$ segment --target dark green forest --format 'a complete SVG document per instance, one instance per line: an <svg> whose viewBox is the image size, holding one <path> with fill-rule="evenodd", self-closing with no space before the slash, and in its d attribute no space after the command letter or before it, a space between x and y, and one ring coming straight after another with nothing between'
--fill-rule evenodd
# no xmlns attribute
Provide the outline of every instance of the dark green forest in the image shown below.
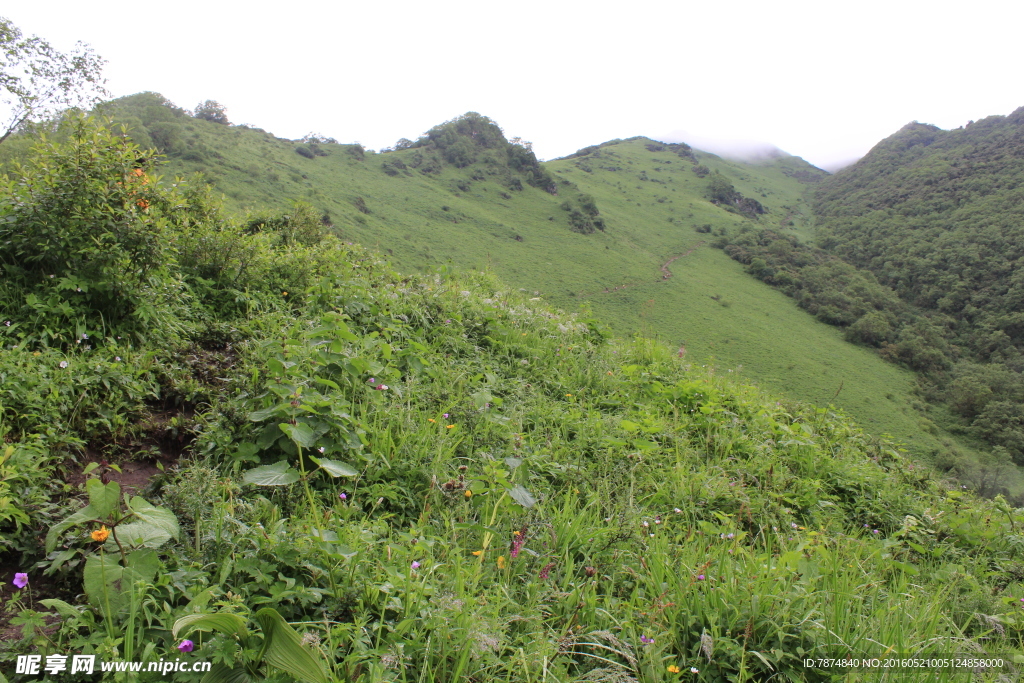
<svg viewBox="0 0 1024 683"><path fill-rule="evenodd" d="M924 395L934 404L944 407L948 426L993 447L993 458L1024 464L1024 356L1024 273L1019 264L1024 248L1024 111L1024 107L1007 116L993 116L952 131L914 122L880 143L857 163L818 184L812 195L818 226L817 249L771 229L748 229L719 239L719 245L757 277L785 291L820 320L845 328L848 340L876 348L881 356L921 372Z"/></svg>

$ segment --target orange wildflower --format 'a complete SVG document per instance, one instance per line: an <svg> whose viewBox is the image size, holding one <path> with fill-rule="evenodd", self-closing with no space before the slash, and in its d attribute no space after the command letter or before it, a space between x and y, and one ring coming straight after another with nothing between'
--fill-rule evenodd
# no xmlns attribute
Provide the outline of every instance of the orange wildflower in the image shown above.
<svg viewBox="0 0 1024 683"><path fill-rule="evenodd" d="M93 531L91 534L92 541L93 540L101 543L106 541L110 533L108 529L103 525L101 529Z"/></svg>

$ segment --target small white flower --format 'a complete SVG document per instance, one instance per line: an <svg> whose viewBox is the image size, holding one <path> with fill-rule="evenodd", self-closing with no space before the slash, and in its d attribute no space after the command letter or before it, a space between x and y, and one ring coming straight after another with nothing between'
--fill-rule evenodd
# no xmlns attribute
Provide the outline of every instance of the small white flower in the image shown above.
<svg viewBox="0 0 1024 683"><path fill-rule="evenodd" d="M63 369L68 367L68 362L65 360L64 360L59 363L59 367Z"/></svg>
<svg viewBox="0 0 1024 683"><path fill-rule="evenodd" d="M81 338L84 339L88 339L88 335L84 333L82 333Z"/></svg>
<svg viewBox="0 0 1024 683"><path fill-rule="evenodd" d="M318 448L318 450L322 455L325 451L325 447L322 446Z"/></svg>
<svg viewBox="0 0 1024 683"><path fill-rule="evenodd" d="M122 359L118 356L115 356L115 360L116 362L120 362L121 360Z"/></svg>
<svg viewBox="0 0 1024 683"><path fill-rule="evenodd" d="M11 321L7 320L9 321L5 321L5 325L7 326L11 326Z"/></svg>

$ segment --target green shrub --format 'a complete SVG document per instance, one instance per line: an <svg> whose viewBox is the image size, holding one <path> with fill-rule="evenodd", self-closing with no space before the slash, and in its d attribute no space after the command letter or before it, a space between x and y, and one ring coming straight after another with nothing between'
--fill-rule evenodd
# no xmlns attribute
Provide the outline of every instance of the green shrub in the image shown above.
<svg viewBox="0 0 1024 683"><path fill-rule="evenodd" d="M178 190L160 188L149 175L154 155L89 119L79 117L74 124L74 131L67 143L41 143L0 193L0 264L6 280L2 293L14 324L9 329L43 344L69 344L87 334L93 339L121 335L174 337L181 329L177 303L181 285L174 272L174 252L170 235L181 198Z"/></svg>

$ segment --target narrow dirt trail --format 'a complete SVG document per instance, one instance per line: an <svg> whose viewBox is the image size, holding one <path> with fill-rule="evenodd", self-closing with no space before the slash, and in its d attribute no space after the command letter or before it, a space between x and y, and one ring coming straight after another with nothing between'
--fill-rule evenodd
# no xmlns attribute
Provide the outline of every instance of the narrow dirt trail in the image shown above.
<svg viewBox="0 0 1024 683"><path fill-rule="evenodd" d="M654 282L663 282L669 280L673 275L669 267L672 263L681 258L688 256L706 243L702 240L685 252L674 256L668 259L659 269L662 274L661 279ZM603 294L615 292L645 284L650 282L643 281L623 284L616 287L606 288L601 292L581 293L578 295L585 298L599 294Z"/></svg>

